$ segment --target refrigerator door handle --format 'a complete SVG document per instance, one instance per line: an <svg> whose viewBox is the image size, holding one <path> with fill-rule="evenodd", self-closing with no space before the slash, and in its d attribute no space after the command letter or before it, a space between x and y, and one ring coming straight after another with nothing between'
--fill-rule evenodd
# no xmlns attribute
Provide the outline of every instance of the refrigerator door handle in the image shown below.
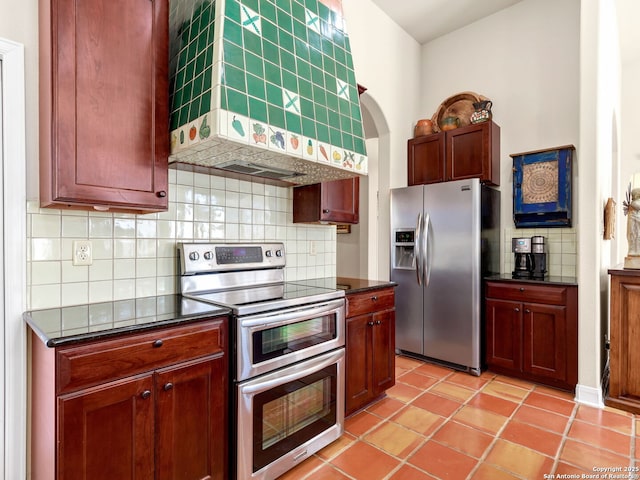
<svg viewBox="0 0 640 480"><path fill-rule="evenodd" d="M422 227L423 229L422 220L422 213L418 213L417 222L415 232L416 237L414 240L414 254L416 269L416 276L418 285L422 285L422 278L423 277L422 268L423 266L421 253Z"/></svg>
<svg viewBox="0 0 640 480"><path fill-rule="evenodd" d="M430 260L431 256L429 253L429 245L428 238L430 226L430 218L429 214L425 214L423 224L423 230L424 230L421 234L421 240L423 244L422 252L423 252L422 260L423 264L423 282L426 288L429 284L431 269L431 264Z"/></svg>

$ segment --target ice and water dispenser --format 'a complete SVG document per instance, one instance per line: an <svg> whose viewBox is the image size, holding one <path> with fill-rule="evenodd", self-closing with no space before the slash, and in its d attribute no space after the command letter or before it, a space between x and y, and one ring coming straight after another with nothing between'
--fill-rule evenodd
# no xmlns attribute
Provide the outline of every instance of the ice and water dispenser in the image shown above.
<svg viewBox="0 0 640 480"><path fill-rule="evenodd" d="M414 255L415 241L415 229L402 229L394 231L394 251L393 268L400 269L414 269L415 267Z"/></svg>

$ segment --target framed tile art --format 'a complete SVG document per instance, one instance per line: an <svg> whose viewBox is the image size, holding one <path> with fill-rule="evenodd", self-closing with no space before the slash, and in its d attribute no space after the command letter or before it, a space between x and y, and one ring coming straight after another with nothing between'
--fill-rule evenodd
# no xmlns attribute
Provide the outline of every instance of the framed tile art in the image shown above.
<svg viewBox="0 0 640 480"><path fill-rule="evenodd" d="M575 150L573 144L546 149L509 155L513 158L513 217L516 228L549 227L571 227L572 219L572 161Z"/></svg>

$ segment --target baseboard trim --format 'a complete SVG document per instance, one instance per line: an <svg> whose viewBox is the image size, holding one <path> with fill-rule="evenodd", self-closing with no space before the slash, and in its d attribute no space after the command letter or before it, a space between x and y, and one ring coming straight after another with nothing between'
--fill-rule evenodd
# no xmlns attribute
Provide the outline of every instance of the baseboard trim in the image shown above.
<svg viewBox="0 0 640 480"><path fill-rule="evenodd" d="M604 404L602 392L601 388L596 388L577 384L575 391L575 401L582 404L588 405L599 408L604 408Z"/></svg>

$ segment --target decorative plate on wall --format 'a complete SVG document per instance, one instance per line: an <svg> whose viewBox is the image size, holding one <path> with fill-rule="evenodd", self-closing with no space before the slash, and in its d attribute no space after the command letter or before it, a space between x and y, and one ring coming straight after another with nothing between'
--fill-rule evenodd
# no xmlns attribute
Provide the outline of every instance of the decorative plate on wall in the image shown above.
<svg viewBox="0 0 640 480"><path fill-rule="evenodd" d="M572 158L576 147L572 145L510 155L513 159L513 215L516 228L537 227L571 227L571 212Z"/></svg>

